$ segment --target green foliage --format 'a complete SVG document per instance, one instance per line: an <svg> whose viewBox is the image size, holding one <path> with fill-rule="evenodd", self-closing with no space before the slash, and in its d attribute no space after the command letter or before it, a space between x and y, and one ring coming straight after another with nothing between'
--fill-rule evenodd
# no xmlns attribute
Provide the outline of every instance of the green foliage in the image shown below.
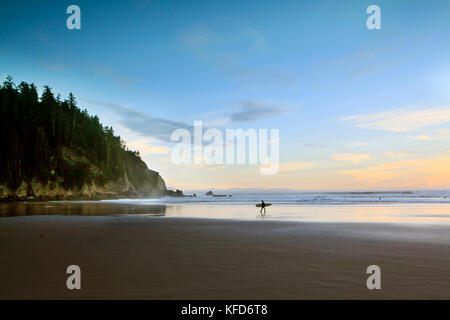
<svg viewBox="0 0 450 320"><path fill-rule="evenodd" d="M89 180L90 176L90 171L88 162L75 162L71 163L65 160L61 160L58 167L58 173L65 178L62 185L65 189L81 189L86 180Z"/></svg>
<svg viewBox="0 0 450 320"><path fill-rule="evenodd" d="M64 187L70 189L75 188L80 189L84 182L95 182L101 185L110 180L115 180L127 173L130 165L146 165L139 157L139 153L128 151L124 143L119 136L115 136L112 128L102 126L98 117L89 115L87 111L77 107L77 102L71 92L68 98L62 102L59 96L55 98L50 88L46 85L40 99L34 85L21 82L17 87L9 76L0 87L0 165L0 184L7 184L13 191L24 181L29 182L33 179L54 183L57 178L62 178ZM77 160L65 158L64 153L68 150L73 154L79 155ZM139 183L143 183L142 176L134 174ZM98 168L95 175L92 166Z"/></svg>

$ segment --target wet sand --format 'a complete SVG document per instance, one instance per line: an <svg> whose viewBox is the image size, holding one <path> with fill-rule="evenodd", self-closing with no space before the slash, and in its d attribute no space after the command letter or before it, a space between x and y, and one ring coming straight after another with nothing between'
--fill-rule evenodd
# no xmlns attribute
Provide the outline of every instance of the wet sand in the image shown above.
<svg viewBox="0 0 450 320"><path fill-rule="evenodd" d="M450 228L446 226L423 226L365 223L316 223L173 218L150 217L90 216L31 216L31 217L0 218L0 299L450 299ZM82 274L82 290L69 291L66 287L66 267L72 264L80 265ZM368 290L366 286L366 267L373 264L381 266L381 290Z"/></svg>

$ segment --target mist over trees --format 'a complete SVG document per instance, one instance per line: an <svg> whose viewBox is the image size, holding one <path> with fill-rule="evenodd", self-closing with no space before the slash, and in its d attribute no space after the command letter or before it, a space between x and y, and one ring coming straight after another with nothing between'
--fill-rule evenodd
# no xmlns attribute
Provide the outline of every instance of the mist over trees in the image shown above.
<svg viewBox="0 0 450 320"><path fill-rule="evenodd" d="M145 165L141 159L138 152L128 150L121 138L115 135L112 128L102 126L98 117L89 115L87 110L81 110L78 106L75 98L71 93L64 101L59 95L55 96L47 85L39 98L35 85L22 82L16 86L9 76L0 87L0 183L7 186L13 190L18 188L22 181L29 183L34 179L47 183L60 183L66 189L81 188L85 182L94 182L98 185L102 185L110 180L115 180L127 174L130 180L145 183L136 171L128 170L130 165L139 166ZM73 152L89 161L71 161L64 153ZM93 175L93 164L96 171Z"/></svg>

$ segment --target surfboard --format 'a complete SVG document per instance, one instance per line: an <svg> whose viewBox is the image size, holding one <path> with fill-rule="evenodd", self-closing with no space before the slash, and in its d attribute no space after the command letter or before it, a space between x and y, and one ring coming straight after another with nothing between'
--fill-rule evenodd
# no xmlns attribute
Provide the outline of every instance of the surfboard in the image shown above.
<svg viewBox="0 0 450 320"><path fill-rule="evenodd" d="M265 203L266 208L267 207L273 205L270 203ZM257 207L262 207L262 204L258 204L254 205Z"/></svg>

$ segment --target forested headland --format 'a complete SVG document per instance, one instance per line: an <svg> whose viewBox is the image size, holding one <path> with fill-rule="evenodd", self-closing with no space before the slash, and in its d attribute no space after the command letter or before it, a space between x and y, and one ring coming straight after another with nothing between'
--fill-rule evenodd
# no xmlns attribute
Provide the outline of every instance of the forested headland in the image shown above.
<svg viewBox="0 0 450 320"><path fill-rule="evenodd" d="M0 200L42 199L100 198L126 196L133 197L157 197L167 194L165 182L157 172L150 170L140 157L139 152L129 150L120 136L116 136L112 128L101 124L98 117L90 115L87 110L80 110L72 93L64 100L58 95L56 97L49 87L45 86L42 94L39 98L36 85L23 82L16 85L9 76L0 87Z"/></svg>

